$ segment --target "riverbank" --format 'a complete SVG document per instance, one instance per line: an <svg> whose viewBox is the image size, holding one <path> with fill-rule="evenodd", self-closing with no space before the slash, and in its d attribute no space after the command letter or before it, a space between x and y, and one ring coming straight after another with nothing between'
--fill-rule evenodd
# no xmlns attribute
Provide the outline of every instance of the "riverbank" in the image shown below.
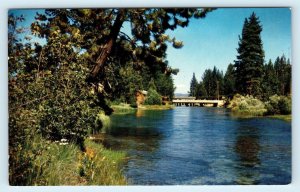
<svg viewBox="0 0 300 192"><path fill-rule="evenodd" d="M123 114L134 113L136 110L137 109L131 106L130 105L130 104L121 103L117 105L113 105L109 106L113 109L113 113L116 114Z"/></svg>
<svg viewBox="0 0 300 192"><path fill-rule="evenodd" d="M233 115L235 116L248 118L251 117L257 117L257 116L274 118L281 119L287 121L291 121L292 116L291 115L291 97L289 96L280 96L274 95L270 97L267 101L262 101L250 95L243 96L243 95L236 94L230 102L227 108L231 109Z"/></svg>
<svg viewBox="0 0 300 192"><path fill-rule="evenodd" d="M32 143L32 150L41 150L41 154L37 155L32 162L32 174L27 175L28 185L126 185L127 183L126 179L121 170L122 165L125 161L127 155L123 152L112 151L104 148L103 145L96 143L89 139L84 140L86 151L82 152L77 145L66 142L48 142L37 136Z"/></svg>
<svg viewBox="0 0 300 192"><path fill-rule="evenodd" d="M167 110L174 109L174 107L176 106L167 104L165 105L142 105L138 107L138 109L147 110Z"/></svg>
<svg viewBox="0 0 300 192"><path fill-rule="evenodd" d="M114 112L112 113L117 114L126 114L135 113L138 109L145 110L167 110L174 109L175 106L173 105L168 104L164 105L141 105L136 108L135 108L128 104L120 103L122 104L116 105L111 105L111 109L112 108Z"/></svg>
<svg viewBox="0 0 300 192"><path fill-rule="evenodd" d="M291 122L292 120L292 115L290 114L288 115L275 115L265 116L268 117L278 119L285 120L283 121Z"/></svg>

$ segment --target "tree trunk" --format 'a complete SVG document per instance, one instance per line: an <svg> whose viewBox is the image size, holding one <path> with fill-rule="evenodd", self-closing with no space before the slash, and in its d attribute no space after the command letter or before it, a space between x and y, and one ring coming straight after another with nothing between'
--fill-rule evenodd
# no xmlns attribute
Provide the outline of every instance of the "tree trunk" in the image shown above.
<svg viewBox="0 0 300 192"><path fill-rule="evenodd" d="M99 55L96 60L96 63L91 72L90 75L92 79L95 79L99 72L103 70L105 62L110 54L113 46L116 40L121 28L124 21L125 11L124 9L120 9L117 16L115 21L111 29L108 41L107 42L102 49Z"/></svg>

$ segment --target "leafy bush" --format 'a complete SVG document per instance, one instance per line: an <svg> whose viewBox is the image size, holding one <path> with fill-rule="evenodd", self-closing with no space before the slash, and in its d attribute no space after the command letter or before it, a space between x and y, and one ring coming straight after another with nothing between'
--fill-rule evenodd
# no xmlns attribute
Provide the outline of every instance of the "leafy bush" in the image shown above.
<svg viewBox="0 0 300 192"><path fill-rule="evenodd" d="M88 70L81 65L77 65L76 63L64 63L46 83L43 89L47 91L48 98L40 103L39 108L41 114L40 125L41 132L44 137L53 141L60 140L64 138L74 142L82 146L85 137L90 129L95 126L96 117L100 109L95 103L97 98L96 96L90 93L90 89L86 86L85 81ZM96 107L91 107L93 105Z"/></svg>
<svg viewBox="0 0 300 192"><path fill-rule="evenodd" d="M154 89L149 89L147 97L145 101L145 105L161 105L162 103L162 99L160 94Z"/></svg>
<svg viewBox="0 0 300 192"><path fill-rule="evenodd" d="M110 127L110 117L106 115L105 114L104 112L100 112L100 114L99 112L96 118L96 124L94 128L92 128L92 130L93 134L98 133L99 133L100 130L103 130L104 131Z"/></svg>
<svg viewBox="0 0 300 192"><path fill-rule="evenodd" d="M291 114L291 108L292 106L291 101L291 97L282 96L274 95L268 98L270 99L266 103L265 102L267 111L266 113L267 115L282 114Z"/></svg>
<svg viewBox="0 0 300 192"><path fill-rule="evenodd" d="M228 106L229 109L230 107L232 111L239 114L243 115L260 116L265 115L263 114L267 111L265 108L265 104L261 101L260 100L248 95L247 96L243 96L238 94L236 94L230 102L230 103Z"/></svg>
<svg viewBox="0 0 300 192"><path fill-rule="evenodd" d="M283 97L279 100L278 105L279 109L281 114L291 114L291 110L292 106L291 102L291 98L285 97Z"/></svg>

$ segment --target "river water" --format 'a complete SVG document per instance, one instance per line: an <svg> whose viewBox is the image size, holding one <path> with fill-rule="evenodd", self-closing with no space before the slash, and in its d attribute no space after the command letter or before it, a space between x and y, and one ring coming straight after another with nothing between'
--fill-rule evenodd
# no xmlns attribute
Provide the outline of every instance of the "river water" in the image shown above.
<svg viewBox="0 0 300 192"><path fill-rule="evenodd" d="M287 184L291 182L291 124L285 121L268 118L239 118L232 116L229 110L222 108L184 107L178 107L172 110L152 111L144 111L138 110L135 114L119 115L112 115L111 119L112 125L105 137L104 142L105 146L112 149L126 151L128 155L128 160L123 170L130 184L139 185L182 185L195 184L200 185L237 184Z"/></svg>

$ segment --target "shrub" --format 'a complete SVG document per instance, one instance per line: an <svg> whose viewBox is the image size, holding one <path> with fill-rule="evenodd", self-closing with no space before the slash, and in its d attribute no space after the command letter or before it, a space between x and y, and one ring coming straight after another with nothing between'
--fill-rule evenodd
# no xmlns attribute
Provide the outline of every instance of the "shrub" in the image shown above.
<svg viewBox="0 0 300 192"><path fill-rule="evenodd" d="M265 103L267 111L266 113L267 115L282 114L291 114L291 99L290 97L274 95L268 98L270 99Z"/></svg>
<svg viewBox="0 0 300 192"><path fill-rule="evenodd" d="M281 98L278 102L278 107L281 115L282 114L291 114L291 109L292 105L291 102L291 98L285 97L281 97Z"/></svg>
<svg viewBox="0 0 300 192"><path fill-rule="evenodd" d="M147 97L145 101L145 105L160 105L162 104L162 100L161 96L157 91L153 89L149 89Z"/></svg>
<svg viewBox="0 0 300 192"><path fill-rule="evenodd" d="M243 115L260 116L264 115L265 111L266 113L265 105L263 102L258 99L253 97L254 96L244 96L237 94L236 94L230 102L230 103L228 106L229 109L230 107L232 111L239 114Z"/></svg>
<svg viewBox="0 0 300 192"><path fill-rule="evenodd" d="M96 126L92 129L93 134L97 133L101 130L105 131L107 129L110 127L110 117L106 115L105 114L104 112L100 112L100 114L99 112L96 118L96 124L95 122Z"/></svg>

